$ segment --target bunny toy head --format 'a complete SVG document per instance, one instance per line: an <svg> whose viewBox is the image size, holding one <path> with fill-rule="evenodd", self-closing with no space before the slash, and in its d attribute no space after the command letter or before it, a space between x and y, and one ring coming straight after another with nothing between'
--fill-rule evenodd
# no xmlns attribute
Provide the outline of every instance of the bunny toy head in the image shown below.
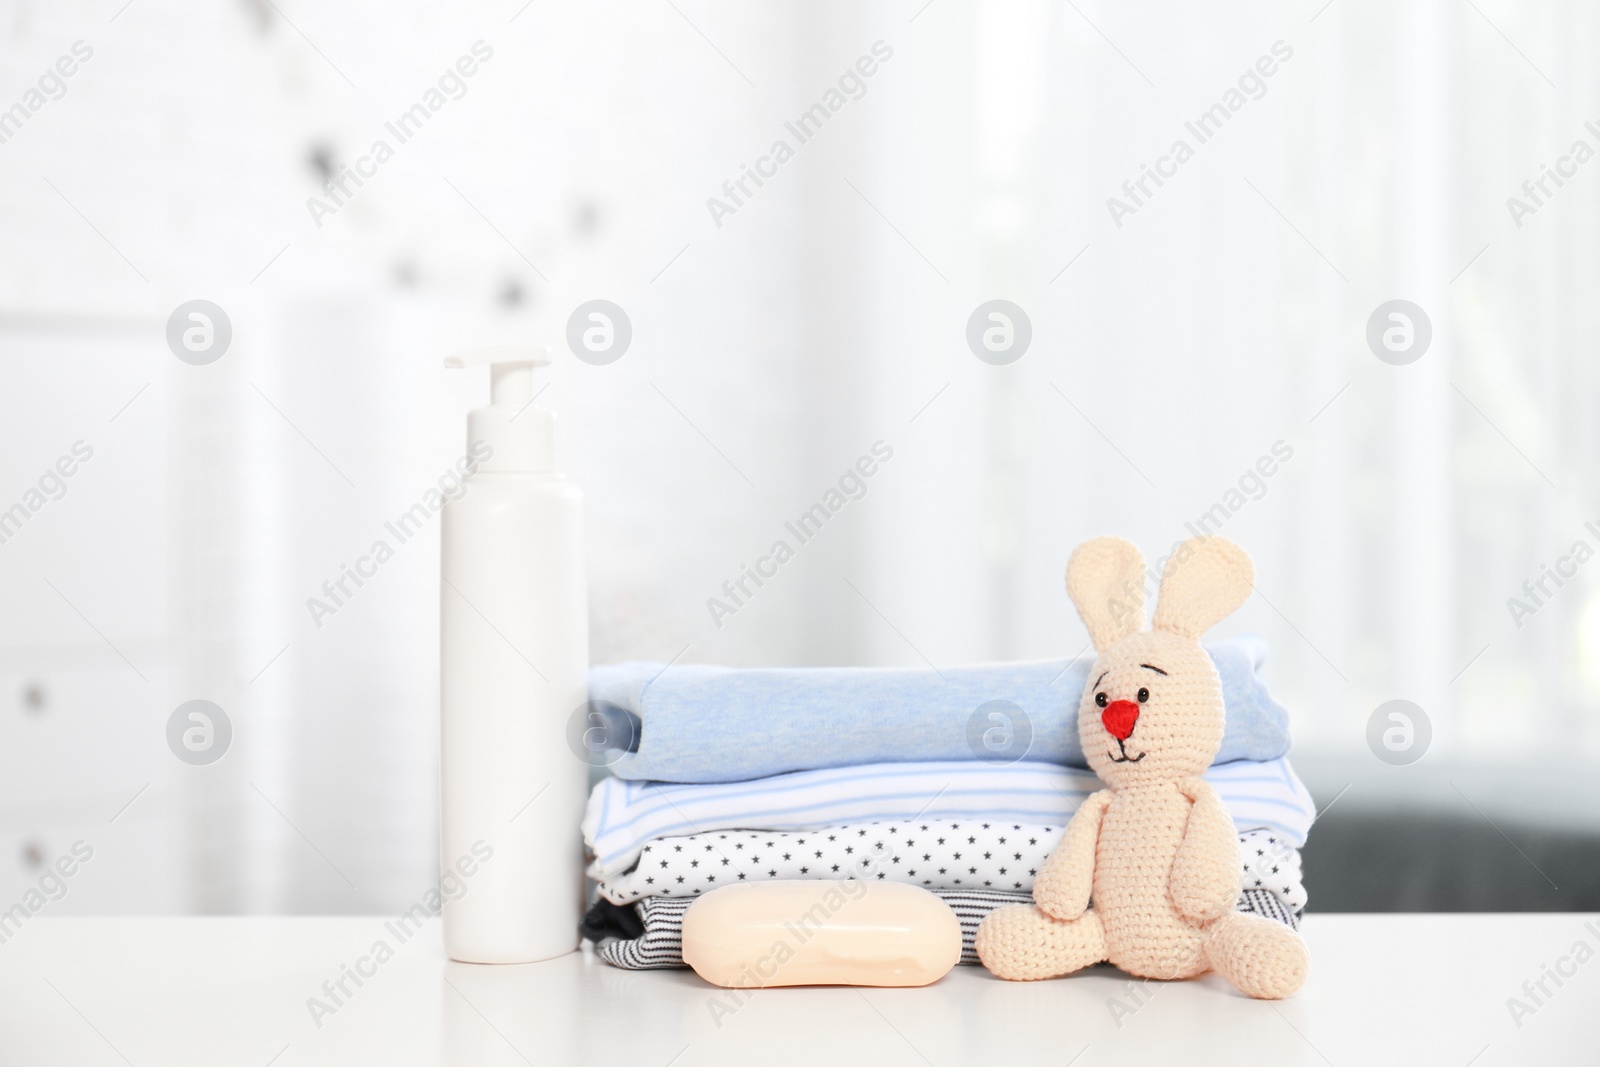
<svg viewBox="0 0 1600 1067"><path fill-rule="evenodd" d="M1205 631L1238 608L1253 589L1253 568L1249 557L1234 543L1215 536L1184 541L1166 562L1150 631L1144 629L1144 559L1136 547L1123 539L1107 537L1086 541L1075 550L1067 567L1067 589L1098 653L1078 709L1079 736L1089 766L1113 789L1136 788L1203 774L1220 747L1224 731L1224 704L1218 672L1198 640Z"/></svg>

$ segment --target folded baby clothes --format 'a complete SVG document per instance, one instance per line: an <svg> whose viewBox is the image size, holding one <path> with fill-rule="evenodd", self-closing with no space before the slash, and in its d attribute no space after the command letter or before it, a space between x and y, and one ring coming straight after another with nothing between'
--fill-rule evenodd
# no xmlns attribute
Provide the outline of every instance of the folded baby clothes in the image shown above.
<svg viewBox="0 0 1600 1067"><path fill-rule="evenodd" d="M635 970L682 967L682 928L684 915L694 898L648 897L636 904L621 906L602 900L590 909L581 928L584 937L596 943L598 955L606 962L620 968ZM936 893L956 914L962 932L961 964L979 964L973 941L978 927L988 914L1003 905L1033 902L1030 894L982 889L978 890L940 890ZM1262 915L1298 929L1299 917L1273 892L1262 889L1245 889L1236 904L1236 910Z"/></svg>
<svg viewBox="0 0 1600 1067"><path fill-rule="evenodd" d="M584 841L595 857L588 873L598 880L614 882L638 862L645 847L655 839L730 830L799 831L872 822L976 820L1001 825L1061 827L1084 799L1103 785L1093 772L1026 760L1005 766L967 761L874 764L797 772L749 781L698 785L604 779L592 790L582 825ZM1300 848L1316 812L1310 796L1285 759L1262 762L1244 761L1215 765L1205 775L1240 830L1262 828L1275 831L1290 848Z"/></svg>
<svg viewBox="0 0 1600 1067"><path fill-rule="evenodd" d="M793 832L730 830L655 839L644 846L639 863L629 872L597 884L602 898L621 905L652 896L695 897L725 885L751 881L841 878L901 882L937 891L994 890L1031 893L1036 874L1061 837L1064 825L1029 825L997 822L986 818L875 823ZM1304 909L1299 853L1274 830L1256 829L1238 835L1246 887L1272 890L1293 911Z"/></svg>
<svg viewBox="0 0 1600 1067"><path fill-rule="evenodd" d="M619 778L694 783L728 782L858 763L977 760L986 750L973 739L998 726L1020 759L1087 768L1077 734L1077 709L1094 658L1083 658L924 669L843 668L737 669L709 666L626 663L591 668L590 697L609 724L604 731L614 747L624 751L609 768ZM1215 763L1276 759L1289 751L1288 713L1270 697L1259 675L1266 645L1258 639L1239 639L1206 646L1222 678L1227 728Z"/></svg>
<svg viewBox="0 0 1600 1067"><path fill-rule="evenodd" d="M696 896L730 883L784 879L847 878L910 883L934 890L994 889L1030 893L1036 873L1060 837L1065 823L1052 826L999 823L986 818L860 824L792 832L729 830L655 839L644 847L638 864L624 875L597 883L600 896L621 905L652 896Z"/></svg>

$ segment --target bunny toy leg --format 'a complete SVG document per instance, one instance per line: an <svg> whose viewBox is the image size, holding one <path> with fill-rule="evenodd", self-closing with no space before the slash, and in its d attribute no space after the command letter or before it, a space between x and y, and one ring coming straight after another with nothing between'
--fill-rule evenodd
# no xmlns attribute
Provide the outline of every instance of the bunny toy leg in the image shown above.
<svg viewBox="0 0 1600 1067"><path fill-rule="evenodd" d="M1297 933L1284 924L1257 915L1234 912L1209 925L1206 951L1213 969L1250 997L1261 999L1282 999L1296 993L1304 983L1309 965L1308 949Z"/></svg>
<svg viewBox="0 0 1600 1067"><path fill-rule="evenodd" d="M1101 920L1093 910L1087 910L1071 921L1052 918L1035 905L1012 905L997 910L984 919L976 934L975 948L984 966L998 977L1015 981L1039 980L1061 976L1105 960L1107 949Z"/></svg>

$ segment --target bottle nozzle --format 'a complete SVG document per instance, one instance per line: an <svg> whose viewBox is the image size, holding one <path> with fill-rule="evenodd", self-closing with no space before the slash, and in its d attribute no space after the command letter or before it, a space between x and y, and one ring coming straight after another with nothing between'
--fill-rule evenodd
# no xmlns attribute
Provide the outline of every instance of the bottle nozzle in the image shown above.
<svg viewBox="0 0 1600 1067"><path fill-rule="evenodd" d="M533 369L551 363L550 351L545 345L509 345L475 350L446 357L444 364L449 370L489 364L491 384L490 407L474 411L469 420L469 444L482 440L494 450L493 459L483 462L484 469L538 471L553 470L553 443L550 413L536 409L524 416L522 411L533 401Z"/></svg>
<svg viewBox="0 0 1600 1067"><path fill-rule="evenodd" d="M511 405L519 408L532 400L533 362L528 360L493 361L490 368L491 386L491 403L495 405Z"/></svg>
<svg viewBox="0 0 1600 1067"><path fill-rule="evenodd" d="M548 365L551 361L548 346L536 345L509 345L479 349L446 357L445 368L456 369L489 364L491 369L491 404L526 404L532 397L532 371L534 367Z"/></svg>
<svg viewBox="0 0 1600 1067"><path fill-rule="evenodd" d="M526 361L531 365L548 365L551 361L551 353L548 346L541 344L524 344L487 347L447 356L444 362L445 368L456 369L500 362Z"/></svg>

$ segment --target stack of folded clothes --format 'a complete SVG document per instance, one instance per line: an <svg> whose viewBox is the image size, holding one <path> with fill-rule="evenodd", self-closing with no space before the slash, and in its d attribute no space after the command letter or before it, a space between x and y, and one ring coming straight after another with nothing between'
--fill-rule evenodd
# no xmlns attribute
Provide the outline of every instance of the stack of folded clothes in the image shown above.
<svg viewBox="0 0 1600 1067"><path fill-rule="evenodd" d="M680 937L684 911L697 897L729 883L787 879L864 878L920 885L945 899L961 921L964 963L977 963L971 940L983 917L1004 904L1030 901L1034 878L1079 804L1102 785L1083 759L1076 728L1078 705L1093 661L1088 658L942 669L749 669L628 663L591 670L591 695L628 743L589 799L582 828L600 898L584 918L583 931L606 961L629 970L683 966ZM1259 676L1265 645L1248 639L1206 645L1221 675L1227 718L1224 740L1206 780L1215 788L1239 831L1244 890L1236 906L1296 926L1306 902L1298 853L1315 814L1311 798L1288 764L1288 715L1268 694ZM975 710L1005 707L1009 746L1000 756L973 741Z"/></svg>

